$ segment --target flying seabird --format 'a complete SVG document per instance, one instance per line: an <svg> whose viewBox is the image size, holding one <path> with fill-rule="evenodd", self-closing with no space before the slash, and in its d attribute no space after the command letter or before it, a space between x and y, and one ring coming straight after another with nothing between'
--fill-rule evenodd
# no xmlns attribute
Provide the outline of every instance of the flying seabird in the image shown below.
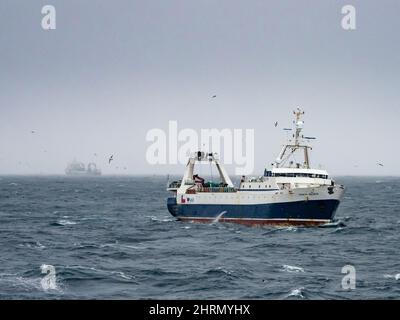
<svg viewBox="0 0 400 320"><path fill-rule="evenodd" d="M113 159L113 155L111 155L108 161L109 163L110 164Z"/></svg>
<svg viewBox="0 0 400 320"><path fill-rule="evenodd" d="M216 95L213 95L212 98L216 98Z"/></svg>
<svg viewBox="0 0 400 320"><path fill-rule="evenodd" d="M277 120L274 124L275 128L276 126L277 128L278 122Z"/></svg>
<svg viewBox="0 0 400 320"><path fill-rule="evenodd" d="M377 165L378 163L378 165L383 167L384 165L383 164L378 162Z"/></svg>

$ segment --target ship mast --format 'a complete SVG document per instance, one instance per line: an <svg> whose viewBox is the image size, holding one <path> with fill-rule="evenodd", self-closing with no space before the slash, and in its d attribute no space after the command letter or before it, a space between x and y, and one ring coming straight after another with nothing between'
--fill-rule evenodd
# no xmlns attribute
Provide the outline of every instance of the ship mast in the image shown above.
<svg viewBox="0 0 400 320"><path fill-rule="evenodd" d="M293 121L294 125L295 132L292 136L293 139L289 139L287 143L283 147L279 155L274 164L276 168L283 167L288 159L298 150L303 149L304 161L301 166L301 163L296 163L297 168L301 168L300 167L308 169L310 168L310 164L308 151L311 147L303 143L303 135L300 134L303 128L304 123L301 119L302 115L304 115L304 111L298 108L293 112L295 116L295 120ZM290 162L291 165L294 162ZM310 138L309 136L305 138Z"/></svg>
<svg viewBox="0 0 400 320"><path fill-rule="evenodd" d="M295 114L295 122L294 120L296 132L295 133L295 146L299 146L299 141L300 133L303 127L303 121L301 120L301 116L305 113L299 108L297 108L297 110L292 112Z"/></svg>

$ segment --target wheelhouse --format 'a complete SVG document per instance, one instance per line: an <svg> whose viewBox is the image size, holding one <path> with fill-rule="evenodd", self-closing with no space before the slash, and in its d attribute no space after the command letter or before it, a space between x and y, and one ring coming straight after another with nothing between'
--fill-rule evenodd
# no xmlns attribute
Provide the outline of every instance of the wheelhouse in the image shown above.
<svg viewBox="0 0 400 320"><path fill-rule="evenodd" d="M328 179L328 175L327 173L323 173L307 172L276 172L265 170L264 175L266 177L300 177L305 178L303 177L310 178Z"/></svg>

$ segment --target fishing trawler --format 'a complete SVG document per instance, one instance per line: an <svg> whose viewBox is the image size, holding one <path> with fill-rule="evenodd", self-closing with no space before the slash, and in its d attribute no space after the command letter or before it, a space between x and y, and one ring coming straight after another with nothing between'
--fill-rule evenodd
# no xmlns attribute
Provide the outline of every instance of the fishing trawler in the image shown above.
<svg viewBox="0 0 400 320"><path fill-rule="evenodd" d="M167 199L167 206L170 213L179 220L185 221L208 222L218 221L254 225L272 224L309 226L326 224L332 222L336 211L344 193L345 188L330 178L328 172L324 170L311 168L309 154L311 149L310 142L315 137L304 137L302 133L304 123L301 118L305 112L298 108L294 113L294 129L285 129L293 132L283 147L278 157L270 168L264 170L264 175L257 177L250 177L242 176L238 187L235 186L215 153L196 152L188 160L183 178L168 185L167 190L174 194ZM216 166L220 178L220 182L206 181L194 173L195 163L208 162ZM297 161L299 154L303 161Z"/></svg>
<svg viewBox="0 0 400 320"><path fill-rule="evenodd" d="M65 170L66 175L73 176L97 176L101 175L101 170L97 168L96 164L92 162L88 164L87 169L84 163L74 160L70 162Z"/></svg>

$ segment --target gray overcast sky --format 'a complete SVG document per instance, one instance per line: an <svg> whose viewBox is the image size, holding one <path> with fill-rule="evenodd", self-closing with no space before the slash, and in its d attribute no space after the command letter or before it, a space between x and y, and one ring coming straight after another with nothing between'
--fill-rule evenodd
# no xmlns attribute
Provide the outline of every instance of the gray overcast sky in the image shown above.
<svg viewBox="0 0 400 320"><path fill-rule="evenodd" d="M332 174L400 175L398 142L399 136L400 78L400 2L396 0L373 1L213 0L80 1L38 0L1 0L0 8L0 174L19 173L63 173L67 162L74 158L87 162L95 160L104 173L114 174L122 171L115 166L129 168L123 173L182 173L183 165L153 166L146 163L145 152L150 143L144 139L150 128L167 129L169 120L177 120L180 128L255 128L255 174L262 173L264 166L276 158L285 134L273 125L276 120L283 126L291 125L291 110L300 105L306 110L306 134L318 136L311 158L313 165L321 164ZM355 5L357 12L357 30L346 31L341 28L341 7L347 4ZM41 28L41 7L47 4L55 5L58 24L56 30L46 31ZM113 153L115 160L111 167L106 159ZM385 167L377 166L379 160Z"/></svg>

